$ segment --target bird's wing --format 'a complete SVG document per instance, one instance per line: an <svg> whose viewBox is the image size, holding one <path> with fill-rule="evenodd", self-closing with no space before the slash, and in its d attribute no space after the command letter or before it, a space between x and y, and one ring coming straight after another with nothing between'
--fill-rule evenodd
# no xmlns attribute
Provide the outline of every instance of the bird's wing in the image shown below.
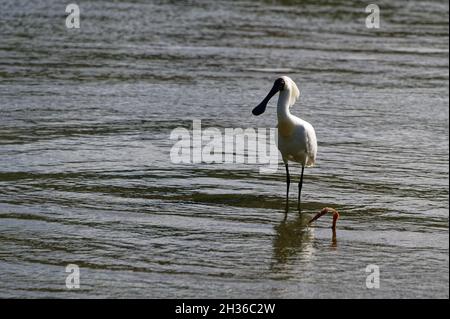
<svg viewBox="0 0 450 319"><path fill-rule="evenodd" d="M306 161L306 166L313 166L315 163L317 151L317 141L315 131L313 127L309 123L306 127L306 145L307 155L308 157Z"/></svg>

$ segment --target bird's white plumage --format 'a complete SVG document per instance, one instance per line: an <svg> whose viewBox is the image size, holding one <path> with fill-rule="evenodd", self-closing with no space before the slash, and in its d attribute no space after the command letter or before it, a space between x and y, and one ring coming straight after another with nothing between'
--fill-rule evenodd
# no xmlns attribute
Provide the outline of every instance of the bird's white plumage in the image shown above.
<svg viewBox="0 0 450 319"><path fill-rule="evenodd" d="M286 76L283 76L275 81L272 88L262 102L251 111L256 116L263 114L270 99L279 92L279 96L277 104L278 132L278 148L282 155L286 170L286 214L289 209L289 194L290 178L288 161L292 161L300 163L302 167L299 184L298 203L297 209L301 213L301 193L303 182L304 166L314 166L317 152L317 141L315 131L312 125L290 113L290 108L300 96L300 92L293 80Z"/></svg>
<svg viewBox="0 0 450 319"><path fill-rule="evenodd" d="M290 113L290 108L300 96L300 92L297 86L293 80L286 76L282 77L285 83L284 89L280 92L277 106L278 128L278 149L280 150L284 162L292 161L300 163L305 166L314 166L317 152L317 141L315 131L311 124L295 116Z"/></svg>

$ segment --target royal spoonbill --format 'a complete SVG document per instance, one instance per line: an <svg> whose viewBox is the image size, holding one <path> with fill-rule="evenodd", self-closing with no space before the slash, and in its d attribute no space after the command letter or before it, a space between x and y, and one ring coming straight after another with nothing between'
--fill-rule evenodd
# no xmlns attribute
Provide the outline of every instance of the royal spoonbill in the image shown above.
<svg viewBox="0 0 450 319"><path fill-rule="evenodd" d="M286 181L287 185L286 196L286 214L288 210L289 193L290 179L288 161L300 163L302 167L300 180L298 186L299 190L298 195L298 204L297 209L301 213L301 193L303 181L304 166L313 166L316 160L317 148L317 143L315 131L311 124L295 116L290 113L290 108L300 96L300 92L296 84L290 77L282 76L275 81L271 90L261 103L253 109L252 113L257 116L263 114L270 99L279 92L279 96L277 105L278 131L278 148L281 154L286 170Z"/></svg>

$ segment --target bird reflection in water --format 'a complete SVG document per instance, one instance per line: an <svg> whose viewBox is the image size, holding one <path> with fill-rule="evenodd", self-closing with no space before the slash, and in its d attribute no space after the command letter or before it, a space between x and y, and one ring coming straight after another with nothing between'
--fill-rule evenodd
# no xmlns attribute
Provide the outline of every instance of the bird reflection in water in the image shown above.
<svg viewBox="0 0 450 319"><path fill-rule="evenodd" d="M337 248L337 242L336 233L336 229L332 229L332 242L331 247L336 248Z"/></svg>
<svg viewBox="0 0 450 319"><path fill-rule="evenodd" d="M273 242L274 252L274 258L277 263L285 263L293 256L300 253L306 257L311 254L313 248L312 245L313 234L312 229L307 227L309 219L305 214L296 214L296 219L287 221L286 217L279 225L275 226L276 235Z"/></svg>
<svg viewBox="0 0 450 319"><path fill-rule="evenodd" d="M333 209L327 207L323 209L311 219L307 214L297 214L294 220L289 220L285 217L281 223L275 227L276 234L273 242L274 254L274 260L279 264L284 264L295 255L299 254L301 258L306 259L310 258L314 249L313 244L314 234L315 228L323 228L318 226L310 227L311 223L327 213L333 213L333 219L331 244L331 248L337 249L337 244L336 223L339 217L339 213Z"/></svg>

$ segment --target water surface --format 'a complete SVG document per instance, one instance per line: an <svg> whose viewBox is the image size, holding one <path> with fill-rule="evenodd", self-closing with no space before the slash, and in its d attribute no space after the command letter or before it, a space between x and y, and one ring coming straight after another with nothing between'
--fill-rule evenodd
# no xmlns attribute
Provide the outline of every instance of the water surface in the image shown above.
<svg viewBox="0 0 450 319"><path fill-rule="evenodd" d="M449 297L449 240L448 225L449 187L449 162L448 1L377 2L381 9L381 29L365 28L365 2L329 1L80 1L82 28L69 30L65 27L65 5L59 1L5 1L0 6L0 297L89 297L182 298L189 297L320 298ZM203 127L232 128L268 128L276 126L275 101L271 102L265 115L255 118L250 113L281 73L295 79L302 96L291 112L314 124L319 142L317 166L305 170L302 216L295 212L296 186L292 186L290 215L284 220L285 173L281 163L276 174L260 174L259 164L172 164L169 154L174 142L168 138L175 127L191 128L193 119L201 119ZM315 227L305 227L312 215L327 205L341 211L336 240L332 239L329 216L318 221ZM70 263L80 266L81 289L67 290L65 266ZM380 266L380 289L367 289L365 267L371 263ZM299 166L292 165L292 178L299 179Z"/></svg>

